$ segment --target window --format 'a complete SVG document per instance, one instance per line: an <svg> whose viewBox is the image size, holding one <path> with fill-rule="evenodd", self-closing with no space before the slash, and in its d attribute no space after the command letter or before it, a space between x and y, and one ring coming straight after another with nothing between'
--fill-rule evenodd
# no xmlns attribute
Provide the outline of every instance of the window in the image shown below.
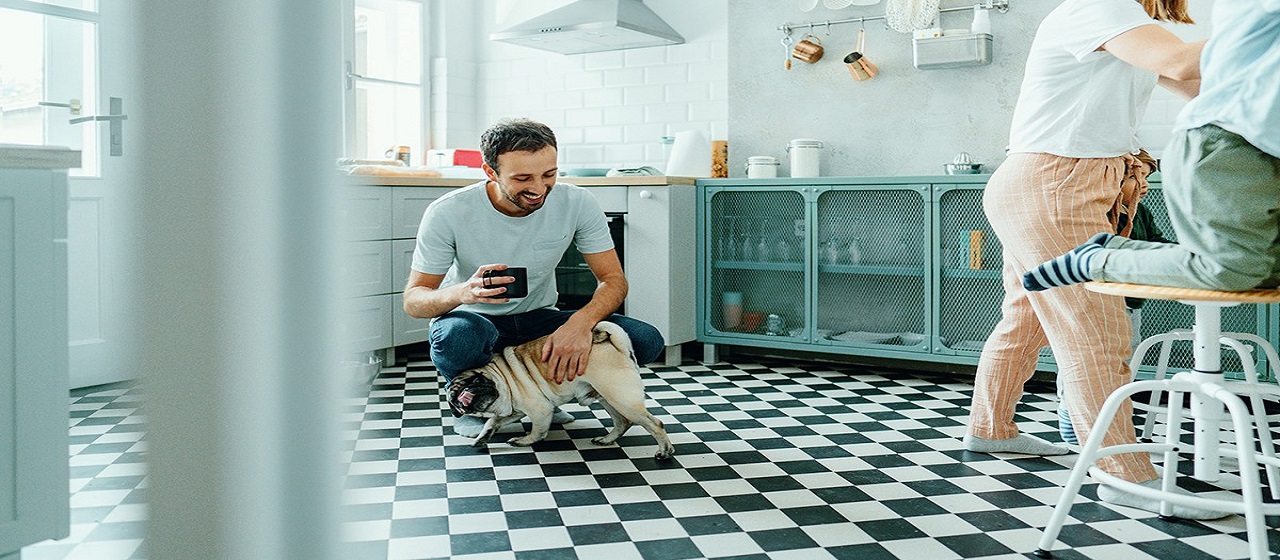
<svg viewBox="0 0 1280 560"><path fill-rule="evenodd" d="M424 6L420 0L353 0L348 11L346 50L345 151L349 158L384 158L388 149L400 145L409 146L413 164L422 163L426 147L425 126L423 48Z"/></svg>
<svg viewBox="0 0 1280 560"><path fill-rule="evenodd" d="M100 176L99 130L94 122L70 124L71 117L97 114L98 105L97 30L98 17L95 0L51 0L44 2L21 0L0 0L0 143L65 146L82 152L82 167L69 172L74 176Z"/></svg>

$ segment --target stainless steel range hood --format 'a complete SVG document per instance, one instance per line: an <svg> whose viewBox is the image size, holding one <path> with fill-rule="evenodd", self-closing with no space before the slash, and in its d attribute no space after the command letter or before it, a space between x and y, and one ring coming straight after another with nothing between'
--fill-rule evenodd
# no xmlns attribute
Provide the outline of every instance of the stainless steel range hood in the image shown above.
<svg viewBox="0 0 1280 560"><path fill-rule="evenodd" d="M677 44L685 43L683 37L639 0L578 0L570 4L530 19L490 35L491 39L542 50L566 54L574 54Z"/></svg>

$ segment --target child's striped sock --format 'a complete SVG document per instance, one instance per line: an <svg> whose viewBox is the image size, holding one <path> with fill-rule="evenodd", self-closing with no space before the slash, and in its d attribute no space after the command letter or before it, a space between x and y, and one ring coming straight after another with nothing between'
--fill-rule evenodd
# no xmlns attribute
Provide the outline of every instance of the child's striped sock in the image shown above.
<svg viewBox="0 0 1280 560"><path fill-rule="evenodd" d="M1029 291L1041 291L1091 280L1088 270L1091 260L1114 235L1100 232L1085 243L1061 256L1046 262L1032 269L1023 275L1023 287Z"/></svg>

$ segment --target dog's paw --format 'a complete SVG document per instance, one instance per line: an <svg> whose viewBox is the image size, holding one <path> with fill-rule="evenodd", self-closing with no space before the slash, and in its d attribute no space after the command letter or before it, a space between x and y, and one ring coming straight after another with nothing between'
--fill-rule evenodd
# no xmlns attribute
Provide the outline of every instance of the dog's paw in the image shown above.
<svg viewBox="0 0 1280 560"><path fill-rule="evenodd" d="M659 451L661 452L656 453L654 457L656 460L663 461L672 460L673 454L669 452L665 452Z"/></svg>
<svg viewBox="0 0 1280 560"><path fill-rule="evenodd" d="M596 445L600 445L602 446L606 445L610 445L614 442L607 440L606 436L602 436L591 439L591 442Z"/></svg>
<svg viewBox="0 0 1280 560"><path fill-rule="evenodd" d="M482 448L487 446L489 442L489 437L481 437L475 439L471 445L476 448Z"/></svg>
<svg viewBox="0 0 1280 560"><path fill-rule="evenodd" d="M514 437L508 440L507 443L513 446L522 447L527 447L538 441L537 439L532 437L529 434L521 437Z"/></svg>

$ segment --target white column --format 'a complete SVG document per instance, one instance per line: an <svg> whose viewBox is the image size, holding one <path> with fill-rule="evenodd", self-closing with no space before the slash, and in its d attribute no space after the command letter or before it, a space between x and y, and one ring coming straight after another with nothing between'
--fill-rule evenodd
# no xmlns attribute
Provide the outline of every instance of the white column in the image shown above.
<svg viewBox="0 0 1280 560"><path fill-rule="evenodd" d="M130 264L133 337L131 360L144 380L149 448L149 557L157 559L334 558L339 493L335 329L335 158L340 155L341 105L340 2L218 0L142 1L137 12L141 98L129 112L140 156L139 182L131 192L137 253Z"/></svg>

